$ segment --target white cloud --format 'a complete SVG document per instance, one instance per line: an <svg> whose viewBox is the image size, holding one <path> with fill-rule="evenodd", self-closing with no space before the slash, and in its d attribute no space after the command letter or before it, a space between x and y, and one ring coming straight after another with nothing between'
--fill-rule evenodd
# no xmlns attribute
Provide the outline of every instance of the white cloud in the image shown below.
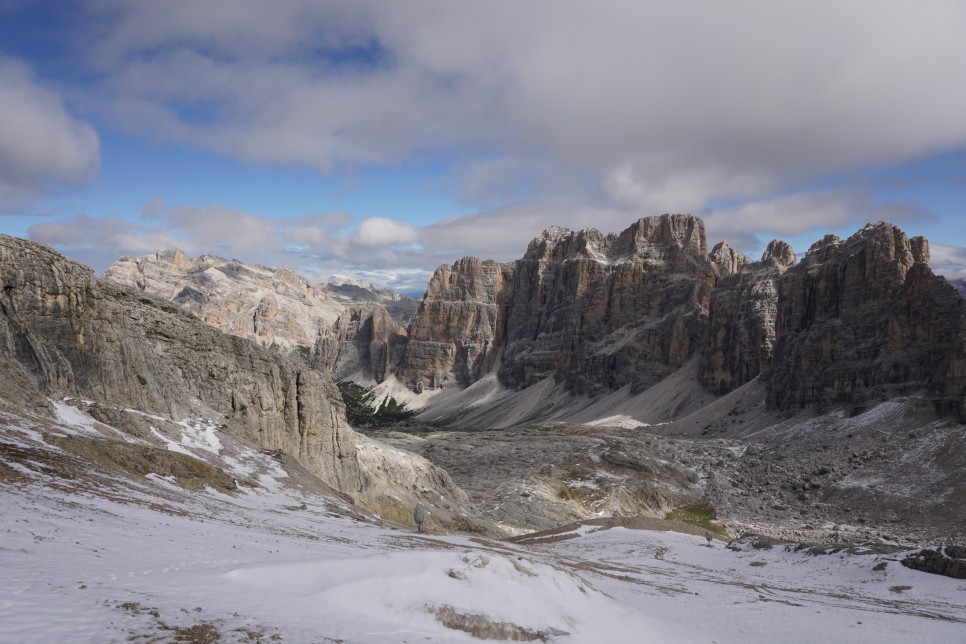
<svg viewBox="0 0 966 644"><path fill-rule="evenodd" d="M871 189L866 186L853 186L845 188L814 192L797 192L766 199L748 202L736 208L714 210L705 217L706 227L710 243L725 239L732 245L746 252L751 252L774 237L791 241L794 236L800 239L812 235L815 242L827 233L840 233L847 229L851 231L869 222L890 221L898 225L934 223L936 216L914 205L894 202L878 203ZM795 249L802 253L808 247Z"/></svg>
<svg viewBox="0 0 966 644"><path fill-rule="evenodd" d="M233 3L229 13L218 0L120 2L101 0L99 18L113 27L97 42L94 59L109 79L103 108L127 128L261 162L302 164L324 169L340 163L390 163L440 149L487 149L491 154L595 172L621 198L652 203L690 195L696 201L716 187L740 193L859 165L899 162L966 145L966 44L959 27L966 22L966 4L952 1L901 2L816 0L808 3L765 3L754 0L629 1L535 0L531 2L358 2L294 0L267 5L250 0ZM703 185L689 189L685 184L693 178ZM670 167L677 178L654 170Z"/></svg>
<svg viewBox="0 0 966 644"><path fill-rule="evenodd" d="M772 181L762 173L742 173L736 169L721 167L713 168L691 169L685 166L676 168L666 159L651 159L646 161L628 162L622 163L607 173L604 186L608 196L616 202L650 212L700 212L711 198L735 198L752 196L767 191L771 186Z"/></svg>
<svg viewBox="0 0 966 644"><path fill-rule="evenodd" d="M418 230L413 226L407 223L388 219L381 217L372 217L361 222L351 239L356 243L365 247L407 245L416 241L419 236Z"/></svg>
<svg viewBox="0 0 966 644"><path fill-rule="evenodd" d="M930 245L931 265L935 273L941 275L951 280L957 279L966 280L966 248L931 242Z"/></svg>
<svg viewBox="0 0 966 644"><path fill-rule="evenodd" d="M254 215L221 206L216 205L203 207L185 206L169 207L164 216L165 227L179 231L196 245L206 246L216 253L225 252L256 252L281 246L283 239L278 230L278 223L260 218Z"/></svg>
<svg viewBox="0 0 966 644"><path fill-rule="evenodd" d="M221 206L172 206L155 197L146 207L140 222L132 223L119 218L80 216L70 220L50 221L35 225L28 231L33 239L51 244L101 270L122 255L144 255L162 248L180 248L190 255L215 254L247 262L279 266L286 265L311 278L333 273L348 274L410 293L421 294L434 268L467 255L507 262L522 256L529 242L548 226L557 225L577 230L592 227L607 233L619 233L643 215L659 214L590 204L550 200L509 205L478 213L455 216L421 227L379 217L367 218L353 228L346 213L319 214L292 220L263 217ZM930 223L931 216L905 204L876 204L868 190L855 189L802 194L790 194L728 210L715 211L705 218L709 245L724 239L750 256L756 256L765 242L775 236L791 242L800 253L827 232L849 235L866 222L887 219L899 224L910 224L909 234L918 234L914 226ZM966 275L966 249L933 244L933 264L937 272L951 277Z"/></svg>
<svg viewBox="0 0 966 644"><path fill-rule="evenodd" d="M24 64L10 59L0 59L0 162L0 206L9 206L63 187L80 185L95 178L100 162L99 139L92 127L76 119L67 112L59 95L39 84Z"/></svg>

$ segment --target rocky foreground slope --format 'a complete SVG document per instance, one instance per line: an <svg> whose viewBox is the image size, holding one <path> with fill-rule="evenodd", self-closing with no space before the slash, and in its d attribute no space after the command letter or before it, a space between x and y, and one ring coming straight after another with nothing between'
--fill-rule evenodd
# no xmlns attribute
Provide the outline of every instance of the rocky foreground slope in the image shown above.
<svg viewBox="0 0 966 644"><path fill-rule="evenodd" d="M62 257L43 245L0 235L0 398L15 414L52 412L47 399L74 398L96 404L103 421L124 431L137 432L158 444L157 455L163 460L168 452L156 432L161 422L202 419L267 450L287 454L328 485L387 518L405 521L417 501L425 503L441 526L456 525L465 529L479 528L463 494L444 472L424 460L391 450L357 434L347 424L340 394L327 376L250 341L218 332L171 304L94 277L90 269Z"/></svg>

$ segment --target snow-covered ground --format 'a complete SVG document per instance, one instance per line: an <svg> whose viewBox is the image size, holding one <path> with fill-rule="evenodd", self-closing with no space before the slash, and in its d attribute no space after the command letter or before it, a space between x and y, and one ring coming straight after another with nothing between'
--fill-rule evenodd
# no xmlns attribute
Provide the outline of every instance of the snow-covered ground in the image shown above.
<svg viewBox="0 0 966 644"><path fill-rule="evenodd" d="M899 565L897 555L809 554L781 549L734 551L692 535L589 525L529 543L512 543L455 535L420 534L346 516L351 510L340 500L299 490L268 454L236 448L225 467L259 483L229 496L212 489L188 494L167 477L150 475L136 481L74 480L9 456L38 443L37 431L25 425L21 433L8 424L0 435L0 513L0 642L354 642L473 642L476 635L557 642L818 642L966 642L966 581L914 572ZM183 438L171 444L187 451L222 450L232 439L199 422L183 423ZM64 422L87 423L69 410L61 414Z"/></svg>

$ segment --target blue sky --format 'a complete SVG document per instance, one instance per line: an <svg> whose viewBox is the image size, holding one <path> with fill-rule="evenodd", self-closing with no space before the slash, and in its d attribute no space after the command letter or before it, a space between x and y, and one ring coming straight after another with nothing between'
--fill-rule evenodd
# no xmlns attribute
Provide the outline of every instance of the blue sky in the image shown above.
<svg viewBox="0 0 966 644"><path fill-rule="evenodd" d="M827 232L846 237L869 221L890 220L910 234L931 238L934 269L950 277L966 277L966 37L966 4L955 0L819 0L807 3L695 0L678 2L542 0L515 2L252 0L82 0L58 2L0 0L0 232L37 239L102 271L116 258L169 247L294 268L309 277L343 272L419 294L434 267L466 255L506 260L521 256L529 239L550 225L618 232L641 216L688 211L705 218L710 245L722 239L755 258L772 237L788 240L800 255Z"/></svg>

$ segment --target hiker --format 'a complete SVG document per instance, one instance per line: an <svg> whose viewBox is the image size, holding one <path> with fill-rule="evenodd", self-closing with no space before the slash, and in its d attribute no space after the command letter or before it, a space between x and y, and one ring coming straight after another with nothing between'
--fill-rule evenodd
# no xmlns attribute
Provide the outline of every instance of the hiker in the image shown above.
<svg viewBox="0 0 966 644"><path fill-rule="evenodd" d="M425 511L424 507L422 503L417 503L413 512L413 517L417 526L417 532L422 532L422 527L425 517Z"/></svg>

